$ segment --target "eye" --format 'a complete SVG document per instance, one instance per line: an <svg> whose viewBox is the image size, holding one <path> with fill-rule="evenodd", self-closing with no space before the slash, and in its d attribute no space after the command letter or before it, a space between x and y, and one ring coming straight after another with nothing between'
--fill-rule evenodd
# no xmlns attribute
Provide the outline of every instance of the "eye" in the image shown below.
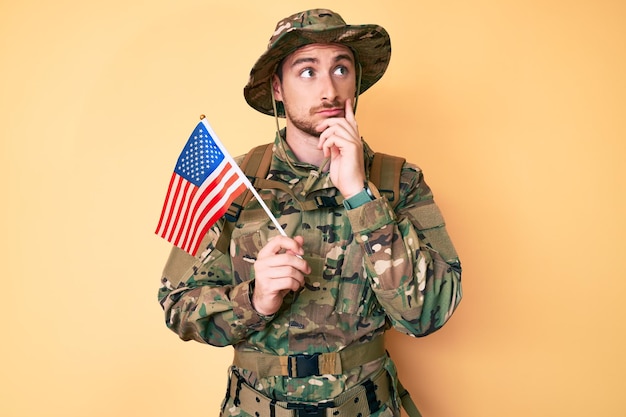
<svg viewBox="0 0 626 417"><path fill-rule="evenodd" d="M344 66L339 66L335 68L334 73L336 75L340 75L342 76L347 74L348 73L348 69Z"/></svg>
<svg viewBox="0 0 626 417"><path fill-rule="evenodd" d="M305 78L309 78L313 77L314 73L314 71L310 68L306 68L300 72L300 77Z"/></svg>

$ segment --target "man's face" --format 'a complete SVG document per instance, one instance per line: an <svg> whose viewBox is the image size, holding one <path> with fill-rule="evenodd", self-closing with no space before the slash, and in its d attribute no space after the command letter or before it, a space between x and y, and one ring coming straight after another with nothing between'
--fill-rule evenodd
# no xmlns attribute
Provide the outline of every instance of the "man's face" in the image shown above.
<svg viewBox="0 0 626 417"><path fill-rule="evenodd" d="M311 44L297 50L282 61L282 83L275 74L273 81L273 87L275 99L283 102L288 124L310 135L319 137L322 132L317 126L325 119L332 117L345 117L344 107L346 99L355 97L356 91L356 73L353 53L350 49L342 45L334 44Z"/></svg>

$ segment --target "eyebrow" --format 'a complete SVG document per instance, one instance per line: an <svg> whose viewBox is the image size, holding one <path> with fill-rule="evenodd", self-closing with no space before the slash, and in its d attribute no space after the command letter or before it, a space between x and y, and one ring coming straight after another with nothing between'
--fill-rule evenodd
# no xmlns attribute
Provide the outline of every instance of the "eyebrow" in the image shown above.
<svg viewBox="0 0 626 417"><path fill-rule="evenodd" d="M294 67L300 64L305 63L317 63L319 59L312 57L303 57L295 60L291 65L291 67ZM352 57L348 54L338 54L334 59L335 63L343 60L347 60L351 62L352 63L354 62Z"/></svg>

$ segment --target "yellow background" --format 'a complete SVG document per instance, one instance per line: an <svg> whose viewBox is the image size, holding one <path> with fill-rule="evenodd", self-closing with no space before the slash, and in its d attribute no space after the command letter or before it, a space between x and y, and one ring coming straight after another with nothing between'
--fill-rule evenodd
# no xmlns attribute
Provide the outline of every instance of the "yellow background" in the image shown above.
<svg viewBox="0 0 626 417"><path fill-rule="evenodd" d="M545 416L626 416L625 375L626 264L624 260L626 151L626 4L621 1L405 1L327 1L351 23L381 23L392 35L393 57L386 77L362 97L357 115L363 136L376 150L400 154L423 167L463 261L465 300L445 329L421 340L393 333L388 343L404 381L426 417ZM0 135L2 270L0 416L217 416L232 350L182 342L165 327L155 293L170 245L153 234L174 162L202 112L234 155L273 138L274 120L249 109L241 94L250 67L263 50L278 18L323 3L307 1L44 1L24 0L0 2Z"/></svg>

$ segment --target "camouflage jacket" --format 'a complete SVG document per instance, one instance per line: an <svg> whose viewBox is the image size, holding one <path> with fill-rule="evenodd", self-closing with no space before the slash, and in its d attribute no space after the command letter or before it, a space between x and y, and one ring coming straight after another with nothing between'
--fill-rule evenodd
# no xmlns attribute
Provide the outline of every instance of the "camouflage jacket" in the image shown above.
<svg viewBox="0 0 626 417"><path fill-rule="evenodd" d="M448 320L461 299L461 269L458 257L445 229L443 219L419 168L406 162L401 173L400 202L394 210L384 197L349 210L342 206L304 211L295 199L311 199L317 196L336 196L339 192L331 183L327 173L322 173L306 194L301 193L314 166L298 162L278 134L274 144L274 154L268 178L287 183L294 193L276 189L261 190L260 194L289 236L303 235L305 256L312 269L303 291L286 295L282 308L270 318L256 314L251 304L254 276L253 265L259 250L278 232L256 201L252 199L240 217L232 232L229 253L222 253L214 247L224 225L224 218L215 224L204 239L198 256L194 257L177 248L173 249L164 270L159 296L167 326L185 340L194 340L216 346L234 345L235 349L259 351L279 355L338 351L354 343L364 343L391 327L410 335L423 336L437 330ZM335 396L357 383L376 367L385 366L393 374L393 364L386 359L370 367L355 369L345 375L309 377L299 382L298 378L276 377L259 380L251 372L241 371L252 385L279 400L318 401ZM374 152L364 143L364 156L370 163Z"/></svg>

